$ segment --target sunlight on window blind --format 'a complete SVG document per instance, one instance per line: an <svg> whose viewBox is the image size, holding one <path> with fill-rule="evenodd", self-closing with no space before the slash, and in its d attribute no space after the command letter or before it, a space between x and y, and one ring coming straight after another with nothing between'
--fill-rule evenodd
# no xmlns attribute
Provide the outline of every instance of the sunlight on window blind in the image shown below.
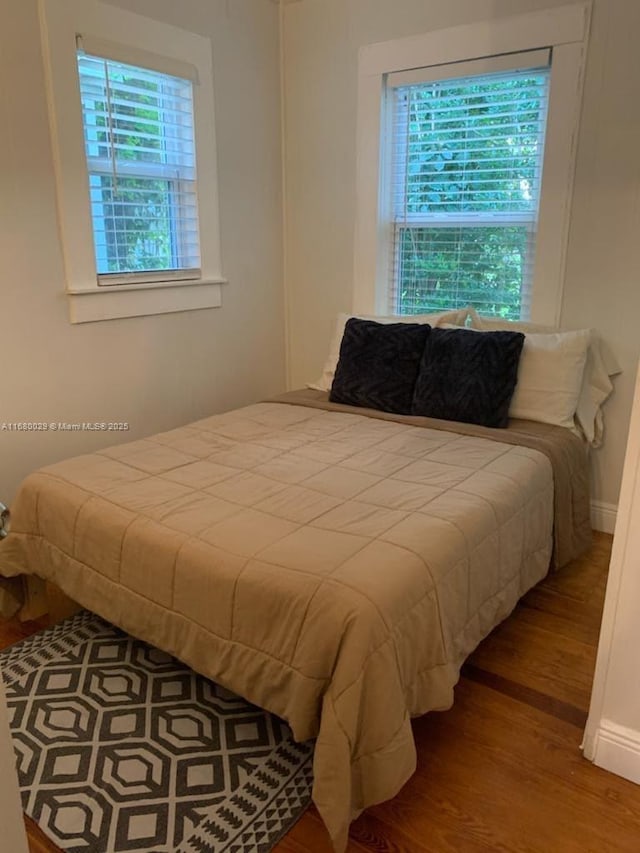
<svg viewBox="0 0 640 853"><path fill-rule="evenodd" d="M549 68L545 68L401 86L393 90L392 232L390 307L393 312L410 314L471 304L483 313L512 318L529 317L547 106Z"/></svg>
<svg viewBox="0 0 640 853"><path fill-rule="evenodd" d="M152 271L192 271L197 278L200 264L198 225L192 81L90 55L80 51L77 58L79 74L96 259L98 275L142 273Z"/></svg>

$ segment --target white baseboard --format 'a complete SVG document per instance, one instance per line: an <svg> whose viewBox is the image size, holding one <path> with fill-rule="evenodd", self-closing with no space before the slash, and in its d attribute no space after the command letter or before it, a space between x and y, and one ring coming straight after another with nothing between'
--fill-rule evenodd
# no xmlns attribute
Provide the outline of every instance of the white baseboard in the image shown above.
<svg viewBox="0 0 640 853"><path fill-rule="evenodd" d="M594 530L601 531L606 533L613 534L615 529L617 513L617 505L595 500L591 501L591 516L592 526Z"/></svg>
<svg viewBox="0 0 640 853"><path fill-rule="evenodd" d="M600 725L595 734L594 751L594 763L599 767L640 785L640 732L621 726L607 720L602 720Z"/></svg>

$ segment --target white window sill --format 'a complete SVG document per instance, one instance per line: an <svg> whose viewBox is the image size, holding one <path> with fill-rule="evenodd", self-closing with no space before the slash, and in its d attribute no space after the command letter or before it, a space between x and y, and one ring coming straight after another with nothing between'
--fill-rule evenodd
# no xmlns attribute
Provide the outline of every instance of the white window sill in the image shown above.
<svg viewBox="0 0 640 853"><path fill-rule="evenodd" d="M218 277L195 281L151 282L135 285L115 285L98 287L69 289L66 292L69 300L70 320L72 324L203 309L220 307L222 303L221 287L227 280Z"/></svg>

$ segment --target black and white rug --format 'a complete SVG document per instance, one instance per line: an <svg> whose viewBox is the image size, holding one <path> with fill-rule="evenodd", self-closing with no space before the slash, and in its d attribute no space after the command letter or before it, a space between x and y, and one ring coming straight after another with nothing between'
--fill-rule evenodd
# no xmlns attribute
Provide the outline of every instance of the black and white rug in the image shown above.
<svg viewBox="0 0 640 853"><path fill-rule="evenodd" d="M312 779L312 744L295 744L285 723L202 677L168 655L125 634L91 613L85 611L0 653L24 809L61 849L75 853L117 853L134 850L149 853L267 853L297 820L310 802Z"/></svg>

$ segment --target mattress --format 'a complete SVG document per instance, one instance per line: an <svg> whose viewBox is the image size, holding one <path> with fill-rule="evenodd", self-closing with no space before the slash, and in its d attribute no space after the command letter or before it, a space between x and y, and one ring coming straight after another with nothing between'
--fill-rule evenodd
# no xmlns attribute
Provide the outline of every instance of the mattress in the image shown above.
<svg viewBox="0 0 640 853"><path fill-rule="evenodd" d="M486 430L335 407L309 392L216 415L171 431L43 468L25 479L13 507L11 535L0 544L0 574L34 573L53 582L72 598L133 635L162 648L229 689L289 721L297 740L315 739L313 798L338 851L345 849L350 821L368 806L394 796L416 768L410 717L450 706L462 661L487 633L511 612L519 598L547 573L555 549L579 549L586 536L584 496L574 490L586 477L586 455L578 439L554 426L527 439L526 430ZM557 494L571 494L570 505L558 506Z"/></svg>

